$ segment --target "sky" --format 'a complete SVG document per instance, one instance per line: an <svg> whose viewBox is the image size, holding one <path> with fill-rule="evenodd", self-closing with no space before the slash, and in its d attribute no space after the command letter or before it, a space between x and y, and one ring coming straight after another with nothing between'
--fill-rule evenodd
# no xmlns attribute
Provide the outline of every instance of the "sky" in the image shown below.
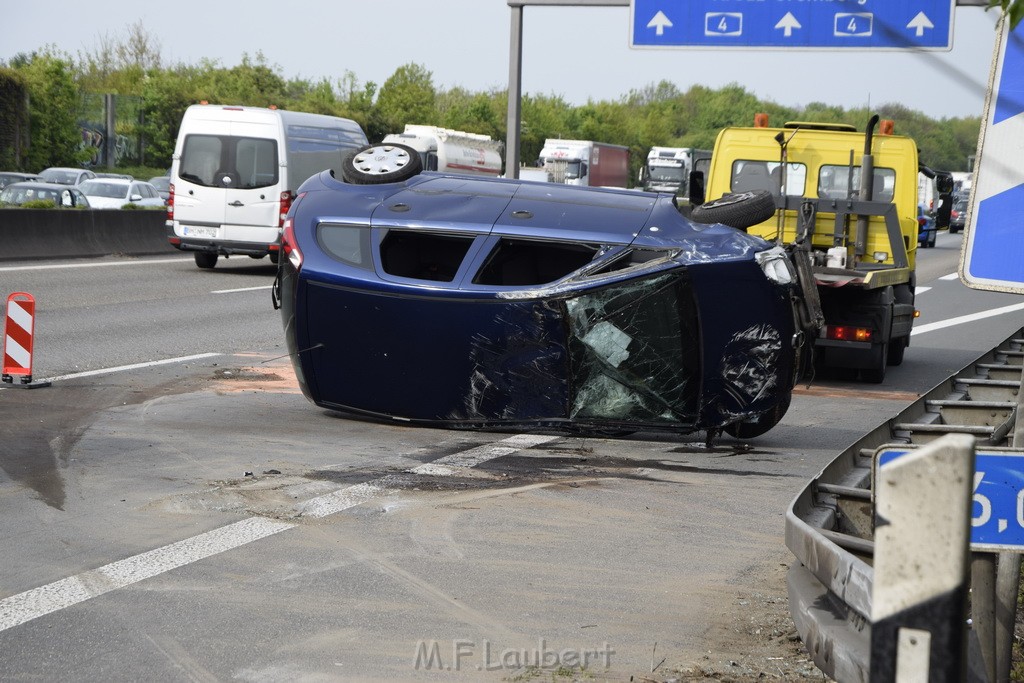
<svg viewBox="0 0 1024 683"><path fill-rule="evenodd" d="M37 12L7 12L0 28L0 61L49 46L75 56L97 50L103 38L125 40L130 25L140 21L159 47L165 65L213 60L228 68L259 54L285 78L338 79L350 70L361 83L383 84L400 65L416 63L431 71L436 88L463 87L471 91L503 90L508 84L512 10L505 0L351 0L270 2L266 0L176 0L170 4L99 0L86 3L56 0L47 7L60 21L40 21ZM648 49L629 48L631 7L566 7L530 6L523 8L522 93L560 96L573 105L618 98L665 79L684 92L693 84L716 88L735 82L761 98L795 108L817 101L846 108L897 103L935 118L982 116L994 42L996 13L979 7L955 8L953 48L949 51L875 51ZM668 7L674 2L726 3L730 0L660 0ZM937 0L908 0L934 6ZM869 4L895 0L864 0Z"/></svg>

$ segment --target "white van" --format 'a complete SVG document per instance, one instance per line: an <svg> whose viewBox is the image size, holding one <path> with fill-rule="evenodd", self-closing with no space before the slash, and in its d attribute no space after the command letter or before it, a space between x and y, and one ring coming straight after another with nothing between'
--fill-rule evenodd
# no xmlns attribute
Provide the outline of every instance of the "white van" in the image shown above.
<svg viewBox="0 0 1024 683"><path fill-rule="evenodd" d="M193 251L198 268L214 268L219 256L246 255L257 259L269 255L276 264L282 224L298 187L309 177L329 168L340 176L342 160L347 154L368 144L365 133L355 121L337 117L264 108L202 104L189 106L182 119L171 165L167 226L169 243L184 251Z"/></svg>

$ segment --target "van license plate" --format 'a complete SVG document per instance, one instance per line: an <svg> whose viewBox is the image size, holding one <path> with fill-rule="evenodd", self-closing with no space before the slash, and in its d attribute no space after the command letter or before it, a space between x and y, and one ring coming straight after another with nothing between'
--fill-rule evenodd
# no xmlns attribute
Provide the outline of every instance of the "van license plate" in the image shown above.
<svg viewBox="0 0 1024 683"><path fill-rule="evenodd" d="M192 237L209 238L217 238L217 228L207 227L183 226L183 235Z"/></svg>

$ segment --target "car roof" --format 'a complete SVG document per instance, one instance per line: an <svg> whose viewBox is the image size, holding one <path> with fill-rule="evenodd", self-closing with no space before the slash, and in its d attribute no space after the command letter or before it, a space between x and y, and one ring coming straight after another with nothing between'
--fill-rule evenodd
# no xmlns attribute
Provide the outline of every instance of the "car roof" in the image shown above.
<svg viewBox="0 0 1024 683"><path fill-rule="evenodd" d="M64 184L30 180L7 185L4 189L19 188L42 189L61 191L68 190L81 190L77 186L73 186Z"/></svg>

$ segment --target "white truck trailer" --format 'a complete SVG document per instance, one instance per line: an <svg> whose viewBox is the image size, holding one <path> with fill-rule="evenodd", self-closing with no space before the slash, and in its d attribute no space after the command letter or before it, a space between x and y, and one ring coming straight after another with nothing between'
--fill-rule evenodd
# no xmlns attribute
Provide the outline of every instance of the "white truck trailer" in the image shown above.
<svg viewBox="0 0 1024 683"><path fill-rule="evenodd" d="M419 152L424 170L451 173L499 177L502 170L501 143L486 135L448 129L433 126L408 124L402 133L396 133L385 136L382 143L392 142L406 145Z"/></svg>
<svg viewBox="0 0 1024 683"><path fill-rule="evenodd" d="M539 164L552 175L553 182L572 185L626 188L629 176L628 147L592 141L547 139L540 153Z"/></svg>

